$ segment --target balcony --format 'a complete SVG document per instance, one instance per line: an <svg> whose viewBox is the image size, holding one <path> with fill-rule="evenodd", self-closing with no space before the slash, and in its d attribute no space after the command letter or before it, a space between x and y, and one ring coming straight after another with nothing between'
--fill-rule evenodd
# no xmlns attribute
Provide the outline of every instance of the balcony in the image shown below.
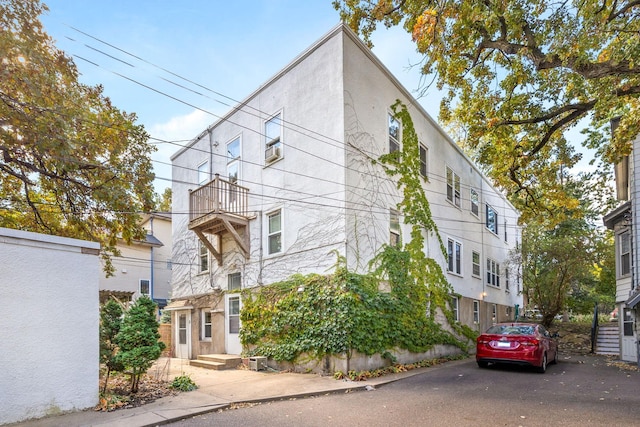
<svg viewBox="0 0 640 427"><path fill-rule="evenodd" d="M189 192L190 213L189 222L189 229L193 231L206 246L216 259L219 265L222 265L222 234L229 232L247 259L249 255L249 225L250 215L248 209L248 189L231 182L221 179L217 173L213 180L194 190Z"/></svg>

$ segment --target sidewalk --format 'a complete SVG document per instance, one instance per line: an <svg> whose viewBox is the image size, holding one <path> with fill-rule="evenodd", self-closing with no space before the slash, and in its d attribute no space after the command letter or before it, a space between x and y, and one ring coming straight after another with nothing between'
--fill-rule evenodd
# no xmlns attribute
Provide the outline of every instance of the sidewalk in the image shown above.
<svg viewBox="0 0 640 427"><path fill-rule="evenodd" d="M234 404L248 403L301 397L350 390L358 390L379 386L444 366L470 362L472 358L449 362L426 368L422 368L363 381L336 380L329 376L320 376L316 374L302 374L285 372L253 371L238 369L217 371L190 366L186 360L165 358L159 360L157 365L149 371L156 371L169 381L182 374L189 375L199 388L194 391L181 393L175 396L163 397L153 402L136 408L122 409L111 412L97 412L90 409L85 411L55 416L8 425L7 427L55 427L63 425L67 427L86 426L121 427L155 426L217 410L227 408ZM602 363L606 359L600 356L586 355L560 355L559 363Z"/></svg>

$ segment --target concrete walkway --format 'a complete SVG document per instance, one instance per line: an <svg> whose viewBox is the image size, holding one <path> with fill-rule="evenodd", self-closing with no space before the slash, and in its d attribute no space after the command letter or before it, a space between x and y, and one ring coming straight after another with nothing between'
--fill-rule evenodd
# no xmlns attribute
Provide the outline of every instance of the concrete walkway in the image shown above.
<svg viewBox="0 0 640 427"><path fill-rule="evenodd" d="M371 387L375 388L394 381L444 366L461 363L468 363L472 358L456 361L434 366L357 382L345 380L336 380L332 377L313 374L302 374L285 372L253 371L238 369L218 371L190 366L186 360L163 358L148 373L170 381L182 374L189 375L198 386L197 390L161 398L151 403L136 408L122 409L111 412L98 412L90 410L32 420L6 426L43 427L107 426L115 427L155 426L213 411L228 408L237 404L303 397L328 393L344 392L348 390L362 390ZM599 364L606 360L605 356L582 355L564 356L560 354L560 363L590 363Z"/></svg>

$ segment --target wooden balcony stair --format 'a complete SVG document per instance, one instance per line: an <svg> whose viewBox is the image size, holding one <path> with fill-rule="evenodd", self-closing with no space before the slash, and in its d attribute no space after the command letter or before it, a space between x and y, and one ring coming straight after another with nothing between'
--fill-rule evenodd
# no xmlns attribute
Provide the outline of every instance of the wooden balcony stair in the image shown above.
<svg viewBox="0 0 640 427"><path fill-rule="evenodd" d="M193 231L217 260L218 265L222 265L222 234L229 233L245 256L249 259L250 251L249 222L252 217L248 210L248 189L226 180L221 179L217 173L213 180L190 192L189 196L190 204L190 216L188 228ZM207 235L213 236L213 241Z"/></svg>

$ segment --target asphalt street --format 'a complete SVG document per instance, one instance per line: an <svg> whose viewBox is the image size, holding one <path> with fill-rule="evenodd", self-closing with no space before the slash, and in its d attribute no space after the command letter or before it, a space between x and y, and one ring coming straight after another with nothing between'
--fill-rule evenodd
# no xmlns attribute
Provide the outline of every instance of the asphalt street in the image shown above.
<svg viewBox="0 0 640 427"><path fill-rule="evenodd" d="M636 426L640 424L640 373L603 362L579 364L561 360L557 365L550 365L545 375L522 367L500 366L480 370L472 359L466 362L449 364L369 391L329 394L301 399L254 404L208 414L171 424L173 426L321 426L486 426Z"/></svg>

